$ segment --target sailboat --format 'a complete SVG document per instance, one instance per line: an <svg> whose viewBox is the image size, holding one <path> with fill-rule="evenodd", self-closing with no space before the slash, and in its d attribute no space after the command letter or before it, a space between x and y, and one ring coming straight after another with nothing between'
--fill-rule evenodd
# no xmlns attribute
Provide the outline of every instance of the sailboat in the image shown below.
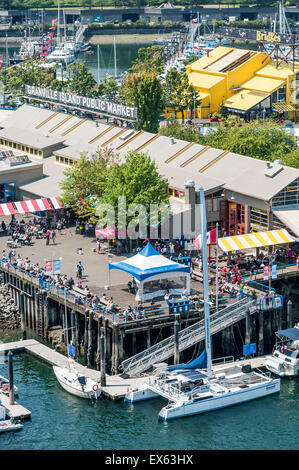
<svg viewBox="0 0 299 470"><path fill-rule="evenodd" d="M68 331L67 312L66 299L65 302L65 325L66 341L68 345L68 367L53 366L53 370L59 383L65 390L71 394L82 398L91 399L97 399L101 394L101 390L99 386L97 381L91 379L78 371L75 366L74 357L76 356L76 352L75 348L72 344L68 344Z"/></svg>
<svg viewBox="0 0 299 470"><path fill-rule="evenodd" d="M253 371L250 364L240 365L234 363L215 370L212 369L210 326L208 271L206 219L206 212L203 188L200 188L201 216L202 253L203 270L204 303L206 368L195 366L190 364L168 367L157 376L153 376L139 388L128 390L125 398L125 402L134 402L160 396L168 399L169 403L161 409L158 416L160 420L166 420L198 414L239 404L280 392L280 379L272 379L269 375Z"/></svg>
<svg viewBox="0 0 299 470"><path fill-rule="evenodd" d="M57 379L60 384L65 390L71 394L82 398L91 399L97 399L101 394L101 390L97 382L93 380L78 372L78 371L75 367L74 361L70 358L68 360L69 364L69 368L65 367L53 366L53 369Z"/></svg>

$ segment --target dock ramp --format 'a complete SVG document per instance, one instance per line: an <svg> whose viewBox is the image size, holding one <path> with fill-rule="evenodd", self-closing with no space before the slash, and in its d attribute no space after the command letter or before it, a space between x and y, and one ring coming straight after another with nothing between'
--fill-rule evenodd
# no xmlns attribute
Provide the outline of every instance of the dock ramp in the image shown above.
<svg viewBox="0 0 299 470"><path fill-rule="evenodd" d="M149 369L153 364L164 361L174 354L174 337L173 335L132 357L127 359L121 363L121 367L126 374L133 376ZM250 309L250 313L254 313L257 308L255 299L249 297L245 297L231 305L219 310L210 316L210 325L211 335L215 334L239 321L246 316L246 312ZM189 327L184 329L179 332L179 350L182 351L205 339L205 321L203 319Z"/></svg>

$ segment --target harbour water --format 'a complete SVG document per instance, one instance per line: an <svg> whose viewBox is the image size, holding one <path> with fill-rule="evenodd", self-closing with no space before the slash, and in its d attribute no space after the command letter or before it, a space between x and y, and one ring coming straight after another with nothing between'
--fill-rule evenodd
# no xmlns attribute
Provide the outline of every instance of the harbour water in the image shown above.
<svg viewBox="0 0 299 470"><path fill-rule="evenodd" d="M144 47L148 47L150 43L142 43L128 44L116 44L116 56L117 76L119 76L129 68L132 63L137 57L138 49ZM99 46L99 77L101 81L107 74L114 77L114 48L113 44L104 44ZM94 76L97 81L98 79L98 55L96 46L92 46L93 54L79 53L75 61L84 61ZM19 51L20 44L9 44L8 49L9 57L13 57L14 51ZM5 66L5 60L6 56L5 45L1 43L0 54L4 54L3 61Z"/></svg>
<svg viewBox="0 0 299 470"><path fill-rule="evenodd" d="M29 449L86 450L163 449L209 450L220 449L240 450L245 449L299 449L298 438L299 408L298 410L299 380L282 379L280 394L276 394L259 400L209 413L166 422L158 422L158 412L166 403L163 398L133 405L120 402L113 402L105 398L100 398L97 403L90 403L67 393L59 385L50 367L25 354L14 355L14 380L19 389L18 401L33 413L31 421L25 422L23 430L13 433L4 433L0 435L0 449ZM0 361L0 375L7 375L7 359L2 357ZM7 341L16 338L19 332L3 336L1 333L0 340Z"/></svg>

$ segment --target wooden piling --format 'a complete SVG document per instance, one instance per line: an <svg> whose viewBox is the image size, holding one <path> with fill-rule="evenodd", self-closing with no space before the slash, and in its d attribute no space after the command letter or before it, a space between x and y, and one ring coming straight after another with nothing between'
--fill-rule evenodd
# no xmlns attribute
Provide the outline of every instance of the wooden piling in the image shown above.
<svg viewBox="0 0 299 470"><path fill-rule="evenodd" d="M174 328L174 364L179 364L180 357L179 346L179 315L175 315Z"/></svg>
<svg viewBox="0 0 299 470"><path fill-rule="evenodd" d="M277 310L277 329L280 330L282 329L282 310L283 309L279 308Z"/></svg>
<svg viewBox="0 0 299 470"><path fill-rule="evenodd" d="M25 312L24 293L22 292L20 292L20 308L19 306L21 317L21 324L22 336L22 340L26 340L26 329Z"/></svg>
<svg viewBox="0 0 299 470"><path fill-rule="evenodd" d="M290 299L287 303L287 328L292 328L292 302Z"/></svg>
<svg viewBox="0 0 299 470"><path fill-rule="evenodd" d="M12 405L14 404L14 389L13 370L13 355L12 351L9 351L8 354L8 370L9 388L9 404Z"/></svg>
<svg viewBox="0 0 299 470"><path fill-rule="evenodd" d="M100 316L98 317L97 330L97 347L96 360L97 370L99 371L101 368L101 346L100 341L101 333L102 321L102 317Z"/></svg>
<svg viewBox="0 0 299 470"><path fill-rule="evenodd" d="M119 328L118 324L115 323L113 329L113 341L114 345L113 349L114 353L113 354L113 358L112 365L114 374L117 374L119 363Z"/></svg>
<svg viewBox="0 0 299 470"><path fill-rule="evenodd" d="M104 330L102 327L101 331L100 342L100 348L101 366L101 386L106 386L106 381L105 362L105 343Z"/></svg>
<svg viewBox="0 0 299 470"><path fill-rule="evenodd" d="M93 315L92 310L89 310L88 332L88 343L87 364L89 368L94 363L93 352L93 346L92 329Z"/></svg>
<svg viewBox="0 0 299 470"><path fill-rule="evenodd" d="M250 311L248 310L246 311L245 324L245 344L250 344L251 338L251 322Z"/></svg>
<svg viewBox="0 0 299 470"><path fill-rule="evenodd" d="M259 334L258 347L259 355L263 355L264 353L264 318L263 311L262 308L259 312Z"/></svg>
<svg viewBox="0 0 299 470"><path fill-rule="evenodd" d="M85 310L84 315L84 361L85 365L87 365L88 359L88 310Z"/></svg>

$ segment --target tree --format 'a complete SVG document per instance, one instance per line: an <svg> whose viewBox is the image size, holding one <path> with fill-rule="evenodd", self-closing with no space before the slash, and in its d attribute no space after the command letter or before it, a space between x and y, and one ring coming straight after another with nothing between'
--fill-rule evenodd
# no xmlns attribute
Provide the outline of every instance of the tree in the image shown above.
<svg viewBox="0 0 299 470"><path fill-rule="evenodd" d="M205 145L205 137L198 131L198 127L190 125L181 125L175 118L169 118L169 125L159 128L159 134L169 137L173 137L177 139L184 140L191 142L199 143L200 144Z"/></svg>
<svg viewBox="0 0 299 470"><path fill-rule="evenodd" d="M162 83L154 72L141 71L137 73L132 73L127 76L124 81L120 91L121 95L128 105L136 107L138 110L138 117L137 128L154 133L158 131L159 125L158 121L164 104Z"/></svg>
<svg viewBox="0 0 299 470"><path fill-rule="evenodd" d="M95 220L96 201L103 196L109 171L117 161L118 157L110 148L98 151L93 159L88 158L87 154L83 154L76 164L72 167L64 171L65 179L60 183L63 190L61 198L65 206L71 208L77 216L84 219L87 218L93 223Z"/></svg>
<svg viewBox="0 0 299 470"><path fill-rule="evenodd" d="M114 165L109 172L105 187L105 192L100 202L113 206L116 215L118 212L118 200L119 196L126 196L126 209L134 204L142 204L146 210L147 216L149 216L151 204L156 204L160 206L163 204L168 207L169 203L169 198L167 190L168 183L166 179L162 178L158 172L155 162L145 153L139 153L135 151L131 151L127 155L125 163ZM134 215L127 216L126 225L134 218ZM147 218L147 222L150 220Z"/></svg>
<svg viewBox="0 0 299 470"><path fill-rule="evenodd" d="M116 77L106 77L101 81L98 86L98 95L102 97L104 96L106 98L110 100L114 99L118 93L119 86L115 78Z"/></svg>
<svg viewBox="0 0 299 470"><path fill-rule="evenodd" d="M72 62L67 68L67 79L66 86L70 91L78 94L84 96L96 96L96 81L92 74L89 70L85 63L81 62Z"/></svg>
<svg viewBox="0 0 299 470"><path fill-rule="evenodd" d="M40 66L42 62L38 60L29 60L22 63L18 66L5 68L1 69L0 76L0 80L4 83L5 91L8 92L19 92L24 93L24 84L33 85L44 87L51 87L53 80L51 75L48 70Z"/></svg>
<svg viewBox="0 0 299 470"><path fill-rule="evenodd" d="M169 106L174 108L175 112L177 110L181 111L183 123L184 121L184 111L189 108L193 110L194 104L196 108L200 105L201 101L196 90L189 82L188 75L184 72L179 72L173 68L167 73L165 81L166 97L166 101Z"/></svg>
<svg viewBox="0 0 299 470"><path fill-rule="evenodd" d="M152 47L140 48L138 51L138 57L133 63L128 72L139 72L143 70L148 71L154 71L158 74L162 74L164 66L167 60L167 55L166 55L164 46L150 46Z"/></svg>

